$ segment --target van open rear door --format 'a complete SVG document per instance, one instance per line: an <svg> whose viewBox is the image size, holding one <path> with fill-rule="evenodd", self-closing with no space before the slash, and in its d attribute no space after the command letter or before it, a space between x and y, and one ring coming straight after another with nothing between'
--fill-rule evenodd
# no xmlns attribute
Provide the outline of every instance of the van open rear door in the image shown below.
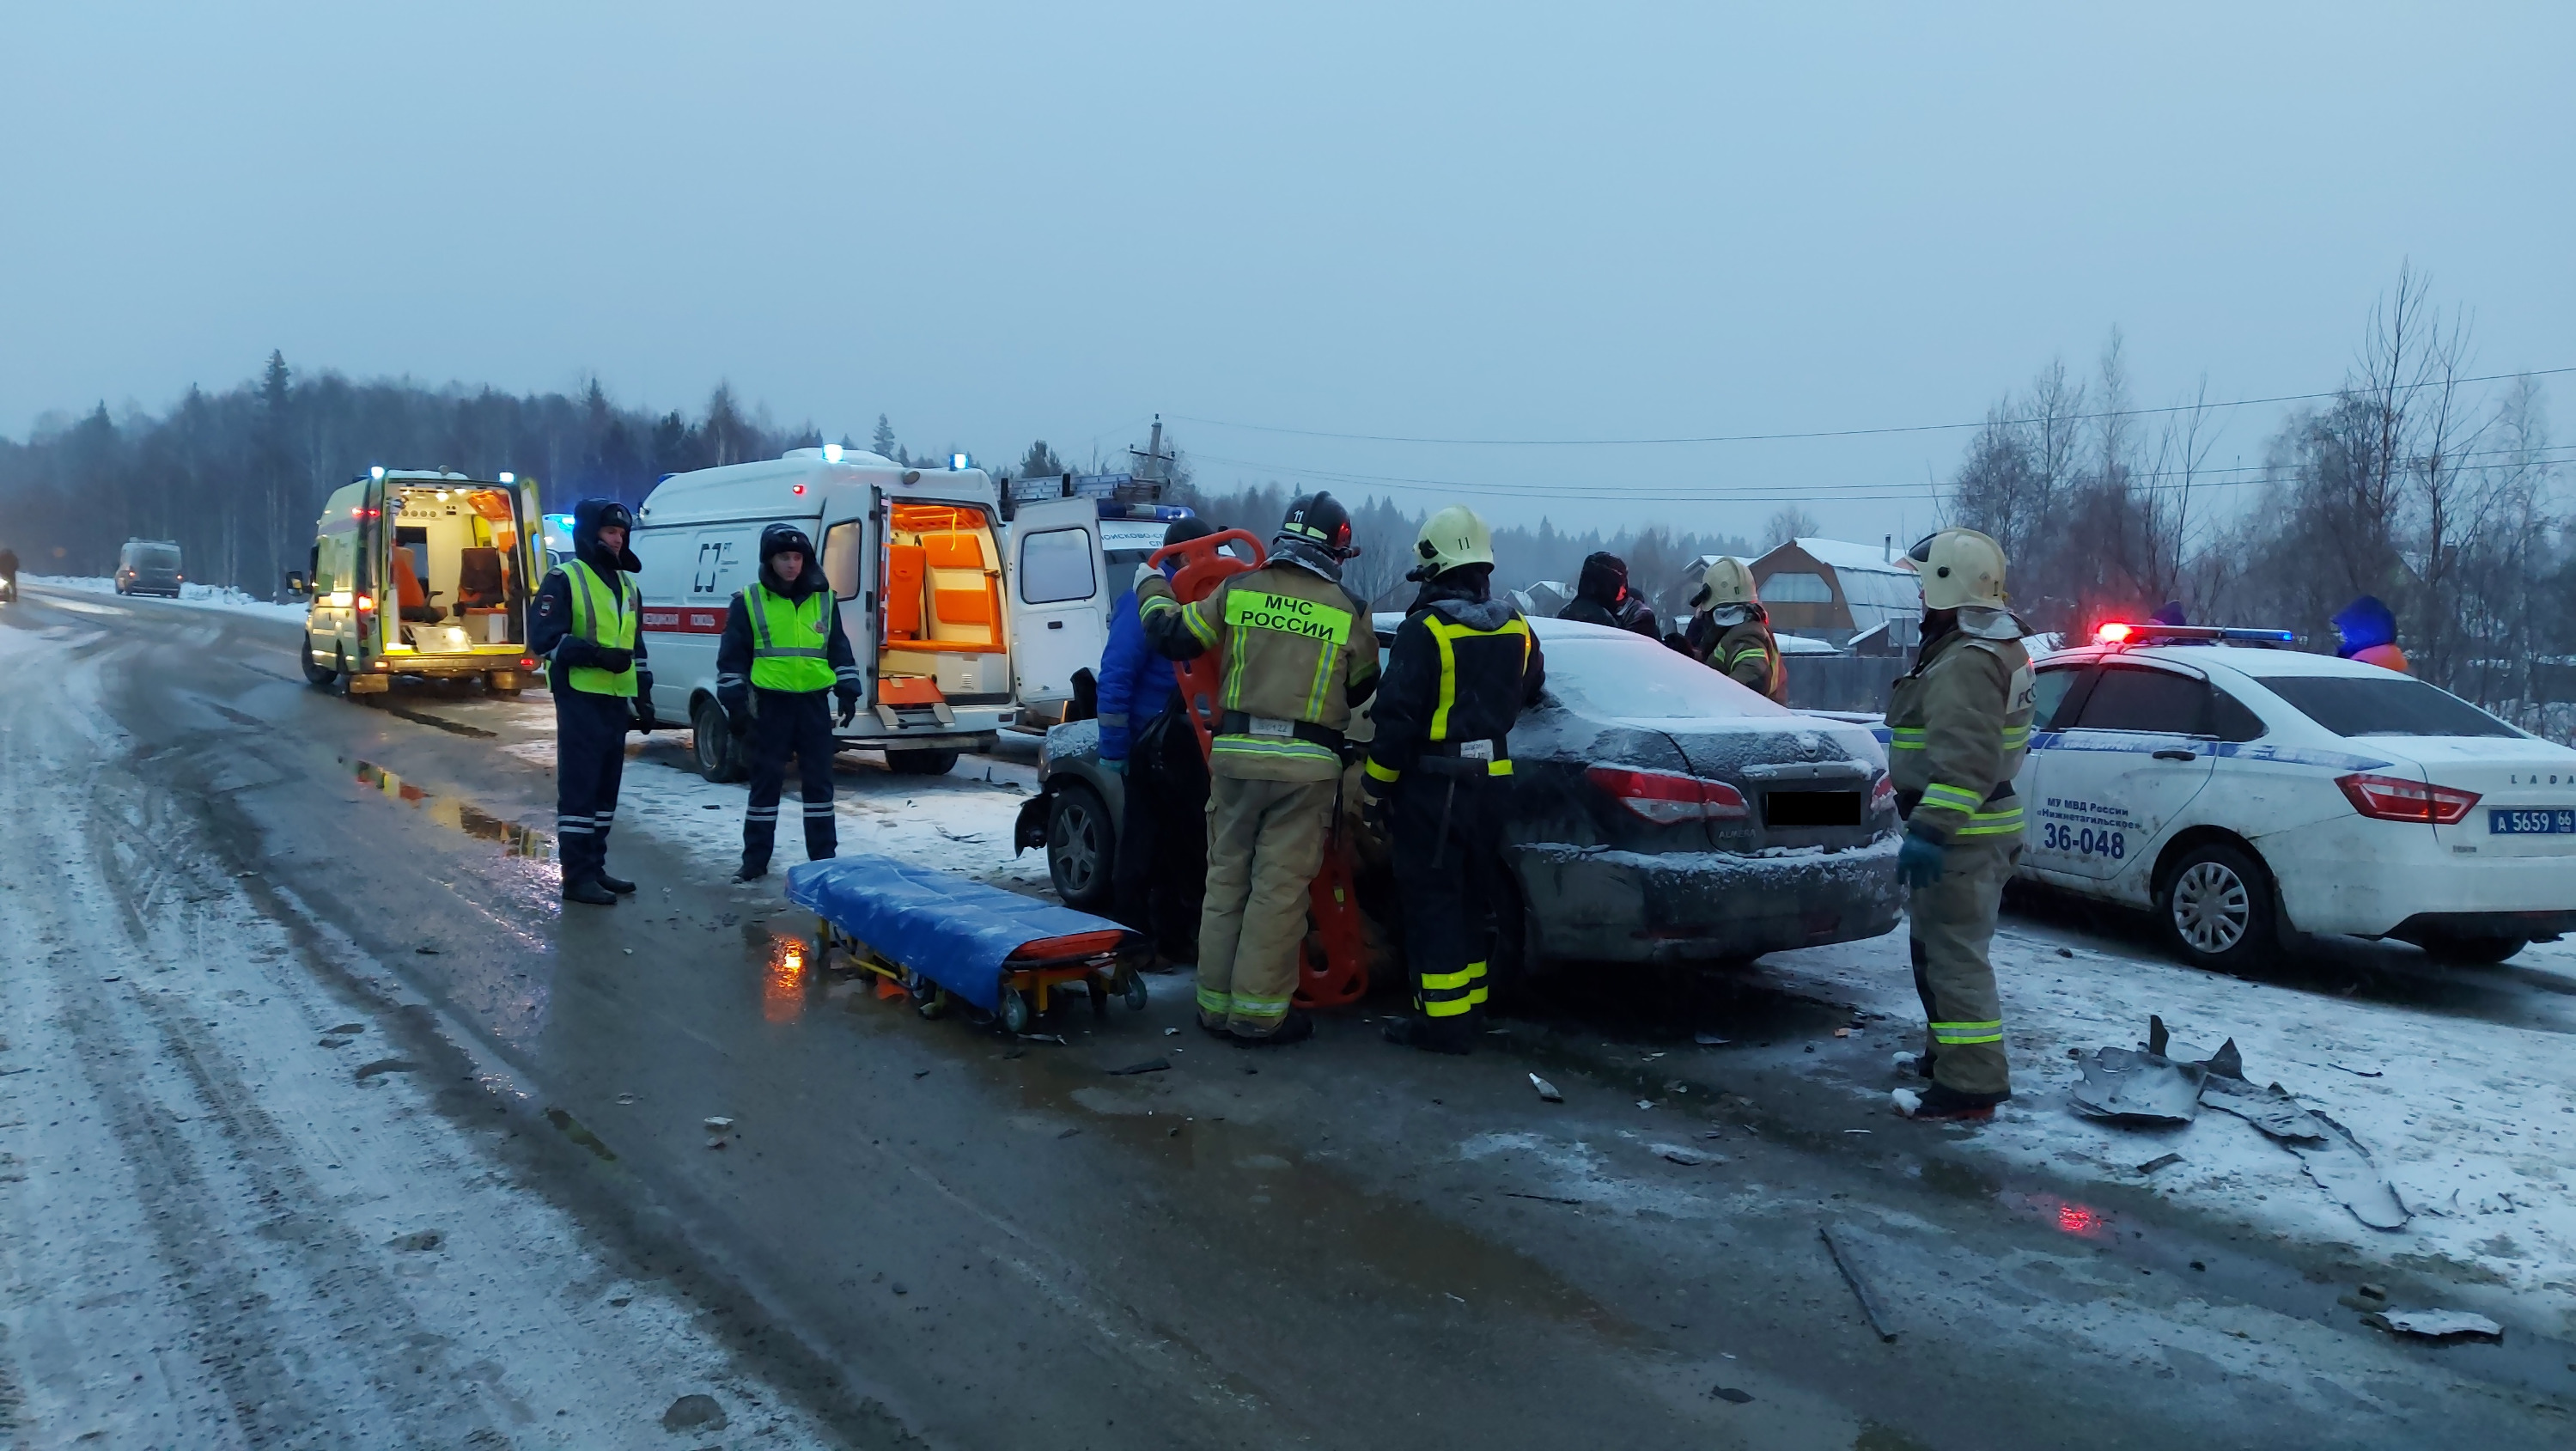
<svg viewBox="0 0 2576 1451"><path fill-rule="evenodd" d="M1021 505L1011 525L1008 569L1010 633L1015 694L1023 706L1070 701L1076 670L1098 670L1105 644L1103 598L1116 592L1105 578L1097 502L1086 497Z"/></svg>

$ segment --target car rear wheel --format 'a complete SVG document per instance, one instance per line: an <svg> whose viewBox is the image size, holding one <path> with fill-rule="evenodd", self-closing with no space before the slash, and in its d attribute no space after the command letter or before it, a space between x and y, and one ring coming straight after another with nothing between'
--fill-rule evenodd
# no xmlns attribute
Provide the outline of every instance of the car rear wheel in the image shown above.
<svg viewBox="0 0 2576 1451"><path fill-rule="evenodd" d="M889 750L885 753L889 769L896 774L937 776L949 773L961 755L958 750L935 750Z"/></svg>
<svg viewBox="0 0 2576 1451"><path fill-rule="evenodd" d="M1060 898L1069 906L1090 912L1107 908L1111 897L1116 832L1101 797L1085 784L1066 783L1053 794L1049 813L1046 850L1051 881Z"/></svg>
<svg viewBox="0 0 2576 1451"><path fill-rule="evenodd" d="M303 674L309 685L319 688L327 688L335 682L339 673L336 666L323 666L314 661L309 637L304 637L299 652Z"/></svg>
<svg viewBox="0 0 2576 1451"><path fill-rule="evenodd" d="M745 772L742 744L734 738L722 707L711 697L699 701L692 715L693 755L702 777L710 782L723 783L739 779Z"/></svg>
<svg viewBox="0 0 2576 1451"><path fill-rule="evenodd" d="M2248 971L2269 956L2277 941L2277 912L2268 873L2242 849L2214 841L2189 849L2169 870L2156 896L2161 929L2176 952L2195 966L2233 973Z"/></svg>
<svg viewBox="0 0 2576 1451"><path fill-rule="evenodd" d="M2500 964L2515 956L2528 945L2528 939L2508 937L2457 936L2435 936L2427 938L2420 944L2425 952L2435 960L2449 965L2484 966Z"/></svg>

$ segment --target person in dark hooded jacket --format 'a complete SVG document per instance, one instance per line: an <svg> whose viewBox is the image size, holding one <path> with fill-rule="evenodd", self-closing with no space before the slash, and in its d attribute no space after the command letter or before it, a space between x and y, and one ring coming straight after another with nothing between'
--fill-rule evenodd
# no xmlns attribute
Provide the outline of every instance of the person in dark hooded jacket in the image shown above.
<svg viewBox="0 0 2576 1451"><path fill-rule="evenodd" d="M839 724L850 724L860 698L863 682L838 614L836 597L819 567L811 541L799 528L784 523L767 526L760 539L760 578L732 598L717 655L717 695L735 738L749 741L750 779L742 863L733 880L746 882L767 875L774 844L786 758L792 751L800 762L800 789L807 858L820 861L836 856L833 767L836 744L828 696L837 693Z"/></svg>
<svg viewBox="0 0 2576 1451"><path fill-rule="evenodd" d="M1628 630L1652 639L1660 639L1656 616L1645 600L1630 589L1627 565L1618 555L1603 551L1590 554L1583 563L1575 597L1559 612L1558 618Z"/></svg>
<svg viewBox="0 0 2576 1451"><path fill-rule="evenodd" d="M630 728L655 729L651 676L640 621L640 590L626 575L641 572L641 563L626 544L633 517L623 504L608 498L582 499L574 508L573 557L547 573L531 609L530 651L551 661L548 672L557 713L558 851L564 900L604 906L636 890L635 884L606 872L606 849L621 783L625 736Z"/></svg>

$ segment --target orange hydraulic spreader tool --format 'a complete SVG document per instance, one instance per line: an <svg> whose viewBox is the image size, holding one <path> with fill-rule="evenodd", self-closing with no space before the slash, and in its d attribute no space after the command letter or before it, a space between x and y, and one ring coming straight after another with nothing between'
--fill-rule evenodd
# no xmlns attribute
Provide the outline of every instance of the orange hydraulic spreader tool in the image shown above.
<svg viewBox="0 0 2576 1451"><path fill-rule="evenodd" d="M1343 827L1338 797L1321 869L1310 886L1309 934L1300 956L1299 983L1293 1000L1301 1007L1341 1007L1360 1001L1369 988L1360 918L1353 885L1353 851ZM1158 567L1174 556L1184 561L1170 579L1174 595L1183 605L1203 601L1227 576L1263 565L1267 556L1261 541L1246 531L1235 528L1158 550L1148 562ZM1211 752L1223 669L1222 655L1211 651L1187 662L1173 662L1176 677L1204 758ZM1249 561L1223 550L1230 541L1240 543L1250 554ZM1374 635L1352 641L1352 648L1375 649ZM1358 621L1365 631L1365 614Z"/></svg>

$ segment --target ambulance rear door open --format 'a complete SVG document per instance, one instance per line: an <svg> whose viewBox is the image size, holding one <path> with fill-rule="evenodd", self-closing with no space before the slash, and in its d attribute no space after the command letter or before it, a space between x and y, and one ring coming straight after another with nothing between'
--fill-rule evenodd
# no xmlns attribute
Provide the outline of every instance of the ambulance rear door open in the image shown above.
<svg viewBox="0 0 2576 1451"><path fill-rule="evenodd" d="M1106 643L1102 603L1108 594L1097 501L1088 497L1028 503L1018 507L1010 532L1011 565L1008 576L1013 675L1017 701L1026 706L1059 703L1072 699L1074 672L1098 669Z"/></svg>
<svg viewBox="0 0 2576 1451"><path fill-rule="evenodd" d="M1004 572L990 504L884 492L872 489L871 523L880 542L873 561L875 590L862 575L858 597L872 604L867 628L849 633L871 675L867 703L887 731L954 727L956 705L993 706L1009 702L1011 643L1003 595ZM833 569L833 548L825 544L827 570ZM834 573L836 592L844 578Z"/></svg>

